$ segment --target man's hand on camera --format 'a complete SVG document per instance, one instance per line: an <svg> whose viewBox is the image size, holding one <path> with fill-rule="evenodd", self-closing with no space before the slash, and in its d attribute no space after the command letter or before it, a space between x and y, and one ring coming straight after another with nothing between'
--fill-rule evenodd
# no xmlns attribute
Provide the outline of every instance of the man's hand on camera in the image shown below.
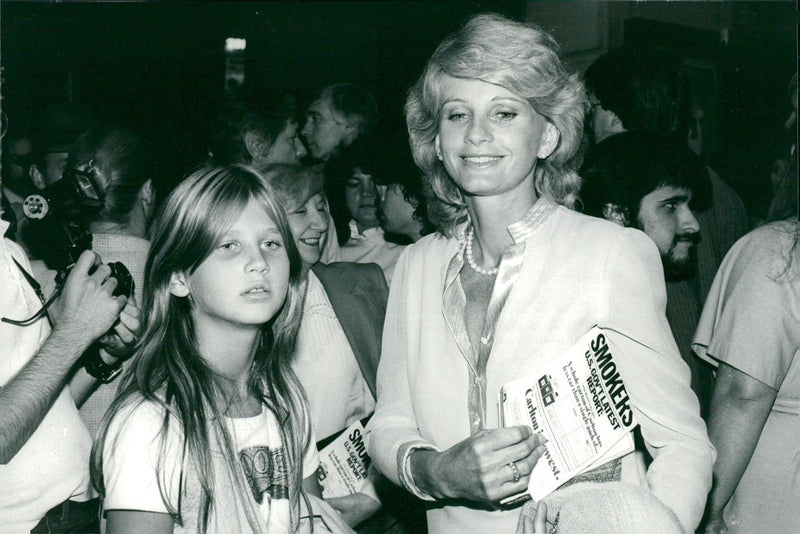
<svg viewBox="0 0 800 534"><path fill-rule="evenodd" d="M113 328L98 339L101 349L105 351L108 355L116 360L124 360L130 357L136 342L136 334L140 326L139 313L139 309L136 305L135 297L131 297L120 314L118 319L114 324ZM104 357L105 362L110 364L109 358Z"/></svg>
<svg viewBox="0 0 800 534"><path fill-rule="evenodd" d="M90 251L84 251L81 255L68 276L58 303L58 311L54 330L67 334L78 342L87 346L112 328L119 317L128 300L125 296L112 297L112 293L117 284L117 280L109 276L111 269L106 265L101 264L99 256ZM98 266L91 275L89 272L93 266ZM138 325L138 309L135 321ZM123 331L128 330L126 326Z"/></svg>

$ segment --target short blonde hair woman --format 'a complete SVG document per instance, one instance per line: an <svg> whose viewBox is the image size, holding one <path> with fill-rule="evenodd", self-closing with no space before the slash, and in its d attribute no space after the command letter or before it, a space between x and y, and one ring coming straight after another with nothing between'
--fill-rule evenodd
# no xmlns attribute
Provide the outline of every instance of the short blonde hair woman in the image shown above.
<svg viewBox="0 0 800 534"><path fill-rule="evenodd" d="M490 14L476 15L437 48L407 100L406 113L413 154L434 193L429 212L438 231L409 246L398 261L388 302L378 380L377 408L369 426L369 451L380 471L421 498L438 502L427 511L429 532L515 532L520 508L498 506L500 500L526 490L531 472L545 450L543 438L526 427L499 428L497 397L504 382L540 371L595 325L602 327L619 351L618 360L644 441L654 459L648 470L634 452L590 472L582 479L600 482L623 480L650 487L688 532L699 523L709 486L714 455L683 363L665 318L665 290L658 251L647 235L569 210L581 182L572 164L581 137L586 98L581 83L559 60L555 41L538 27Z"/></svg>

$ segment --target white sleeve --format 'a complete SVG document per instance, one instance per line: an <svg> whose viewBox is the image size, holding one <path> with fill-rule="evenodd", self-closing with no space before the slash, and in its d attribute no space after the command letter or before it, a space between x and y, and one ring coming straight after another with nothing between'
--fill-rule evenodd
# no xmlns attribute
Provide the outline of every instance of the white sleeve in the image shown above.
<svg viewBox="0 0 800 534"><path fill-rule="evenodd" d="M605 324L599 325L609 330L609 337L619 350L618 359L620 370L632 402L632 408L646 445L654 460L647 469L647 482L654 494L674 512L687 532L693 532L700 521L712 479L712 468L716 453L708 438L704 421L700 418L698 401L690 386L690 371L680 356L665 315L666 293L660 259L656 247L644 233L633 231L609 256L608 268L609 280L608 293L603 300L607 304Z"/></svg>
<svg viewBox="0 0 800 534"><path fill-rule="evenodd" d="M409 294L418 291L417 287L411 288L418 273L409 273L415 263L418 269L421 263L419 255L411 259L416 247L407 247L401 254L396 265L389 295L383 332L382 351L377 374L377 387L378 395L375 411L366 428L368 452L379 472L396 484L404 487L421 499L431 500L417 488L410 473L409 463L410 453L417 449L437 450L433 445L425 441L420 434L413 406L408 374L409 332L419 328L419 324L409 325L409 313L408 306Z"/></svg>
<svg viewBox="0 0 800 534"><path fill-rule="evenodd" d="M168 509L162 497L162 491L175 510L179 501L181 470L181 450L177 432L170 432L172 439L168 440L166 452L162 458L163 488L159 489L157 469L161 443L160 433L163 420L163 409L151 402L145 401L120 411L111 422L104 442L103 459L103 478L105 487L104 510L132 510L168 513Z"/></svg>

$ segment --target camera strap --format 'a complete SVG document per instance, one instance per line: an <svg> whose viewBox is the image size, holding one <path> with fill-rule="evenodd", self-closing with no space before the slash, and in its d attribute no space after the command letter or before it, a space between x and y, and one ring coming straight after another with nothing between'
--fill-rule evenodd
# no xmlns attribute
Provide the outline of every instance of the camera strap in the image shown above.
<svg viewBox="0 0 800 534"><path fill-rule="evenodd" d="M45 299L43 294L39 283L35 279L16 259L12 257L12 259L36 294L42 303L43 304L45 303Z"/></svg>
<svg viewBox="0 0 800 534"><path fill-rule="evenodd" d="M43 316L47 316L48 322L50 322L50 318L47 314L47 310L52 303L58 296L61 292L60 287L56 290L49 300L45 301L40 285L35 279L16 259L12 257L14 262L42 303L42 307L32 316L23 320L16 320L3 317L0 321L18 326L26 327L34 323Z"/></svg>

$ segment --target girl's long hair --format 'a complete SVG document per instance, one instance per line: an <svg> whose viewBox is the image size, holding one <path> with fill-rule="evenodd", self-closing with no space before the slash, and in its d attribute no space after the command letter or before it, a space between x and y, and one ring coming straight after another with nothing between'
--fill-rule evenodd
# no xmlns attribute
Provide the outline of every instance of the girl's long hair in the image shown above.
<svg viewBox="0 0 800 534"><path fill-rule="evenodd" d="M290 261L290 279L285 303L279 314L261 329L249 378L250 392L264 403L277 416L286 457L292 525L297 525L302 491L302 457L310 444L310 424L301 387L289 364L301 316L301 262L284 211L276 201L276 196L260 175L246 166L234 165L223 167L204 167L189 175L166 200L153 226L150 253L146 265L142 333L137 345L134 363L122 379L118 395L105 417L93 452L92 479L97 489L104 494L102 466L104 448L114 451L114 443L105 443L110 422L122 411L146 400L158 404L164 412L159 439L158 486L168 511L177 523L183 524L181 505L166 498L169 474L164 472L167 439L171 432L181 436L182 453L181 496L187 471L197 477L201 487L197 530L205 533L215 502L213 448L221 449L227 461L227 476L233 480L249 522L255 532L262 531L255 508L247 497L248 487L224 422L226 403L218 378L200 355L197 346L189 299L176 297L169 290L171 275L177 272L192 273L208 257L220 236L231 227L251 200L258 202L277 225Z"/></svg>

